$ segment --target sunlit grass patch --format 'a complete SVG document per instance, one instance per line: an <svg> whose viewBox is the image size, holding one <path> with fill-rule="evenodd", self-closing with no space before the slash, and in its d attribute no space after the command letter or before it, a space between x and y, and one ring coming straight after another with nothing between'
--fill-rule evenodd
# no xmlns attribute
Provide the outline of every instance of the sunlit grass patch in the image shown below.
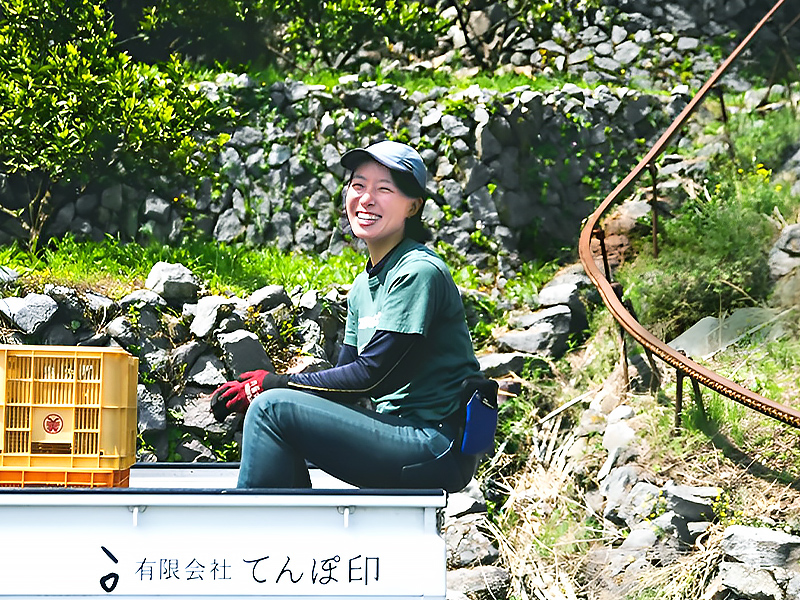
<svg viewBox="0 0 800 600"><path fill-rule="evenodd" d="M225 294L248 294L265 285L280 284L290 291L297 286L324 291L332 286L342 286L350 283L364 266L365 256L349 249L338 256L322 256L315 254L285 253L273 248L253 248L212 243L189 243L178 247L155 245L142 246L134 243L123 243L111 238L98 242L80 242L70 238L64 238L48 247L37 256L15 248L4 250L7 267L18 268L24 276L20 285L37 288L44 283L63 284L85 289L99 286L117 297L143 286L147 276L157 262L180 263L190 269L210 292Z"/></svg>

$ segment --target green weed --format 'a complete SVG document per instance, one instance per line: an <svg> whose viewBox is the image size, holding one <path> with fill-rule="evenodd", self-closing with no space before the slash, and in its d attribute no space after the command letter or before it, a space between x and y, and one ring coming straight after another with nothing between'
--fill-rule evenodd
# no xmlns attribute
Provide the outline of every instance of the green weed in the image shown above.
<svg viewBox="0 0 800 600"><path fill-rule="evenodd" d="M511 301L521 305L535 306L537 294L543 285L551 280L560 267L559 260L543 260L535 259L523 263L514 279L510 280L506 285L505 290L506 297Z"/></svg>

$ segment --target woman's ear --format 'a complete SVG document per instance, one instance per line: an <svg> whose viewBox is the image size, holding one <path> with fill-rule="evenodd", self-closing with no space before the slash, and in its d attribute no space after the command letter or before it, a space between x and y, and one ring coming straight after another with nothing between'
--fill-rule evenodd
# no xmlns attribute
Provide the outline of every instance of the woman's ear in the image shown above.
<svg viewBox="0 0 800 600"><path fill-rule="evenodd" d="M408 215L409 218L415 216L422 206L422 198L415 198L411 204Z"/></svg>

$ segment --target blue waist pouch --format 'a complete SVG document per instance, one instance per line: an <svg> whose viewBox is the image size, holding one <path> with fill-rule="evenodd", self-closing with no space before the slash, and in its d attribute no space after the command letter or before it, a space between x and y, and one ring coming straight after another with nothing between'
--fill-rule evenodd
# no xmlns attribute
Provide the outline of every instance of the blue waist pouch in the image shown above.
<svg viewBox="0 0 800 600"><path fill-rule="evenodd" d="M498 385L494 380L478 378L465 380L464 384L464 392L470 394L465 407L465 421L461 447L461 452L465 454L481 454L490 450L493 446L498 417L497 400Z"/></svg>

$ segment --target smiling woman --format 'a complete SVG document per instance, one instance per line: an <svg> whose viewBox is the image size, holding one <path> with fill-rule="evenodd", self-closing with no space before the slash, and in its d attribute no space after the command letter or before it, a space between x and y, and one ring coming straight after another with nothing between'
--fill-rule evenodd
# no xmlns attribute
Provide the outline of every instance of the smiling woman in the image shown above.
<svg viewBox="0 0 800 600"><path fill-rule="evenodd" d="M355 236L365 241L373 264L377 263L406 236L406 221L415 217L419 221L421 216L427 176L421 157L410 146L390 141L383 141L372 145L367 149L357 149L347 152L342 158L342 164L353 172L347 188L345 200L347 215Z"/></svg>
<svg viewBox="0 0 800 600"><path fill-rule="evenodd" d="M482 378L467 327L461 296L443 260L415 238L419 231L428 173L418 151L404 144L384 140L366 148L347 151L340 163L352 173L345 189L346 212L354 235L365 241L369 254L365 269L356 278L348 296L348 310L343 347L336 367L313 373L281 375L261 370L246 373L215 390L211 403L215 416L222 421L231 411L245 412L239 487L310 487L307 460L342 481L361 487L386 488L441 488L457 492L470 482L482 453L491 447L492 424L482 430L482 445L463 444L472 437L464 434L467 403L473 396L496 408L496 386ZM374 408L366 409L356 403L367 397Z"/></svg>
<svg viewBox="0 0 800 600"><path fill-rule="evenodd" d="M355 170L347 188L346 199L346 210L354 235L365 241L373 264L377 264L383 257L403 239L406 220L421 210L422 198L411 198L402 193L392 179L390 169L377 162L369 160L359 165Z"/></svg>

